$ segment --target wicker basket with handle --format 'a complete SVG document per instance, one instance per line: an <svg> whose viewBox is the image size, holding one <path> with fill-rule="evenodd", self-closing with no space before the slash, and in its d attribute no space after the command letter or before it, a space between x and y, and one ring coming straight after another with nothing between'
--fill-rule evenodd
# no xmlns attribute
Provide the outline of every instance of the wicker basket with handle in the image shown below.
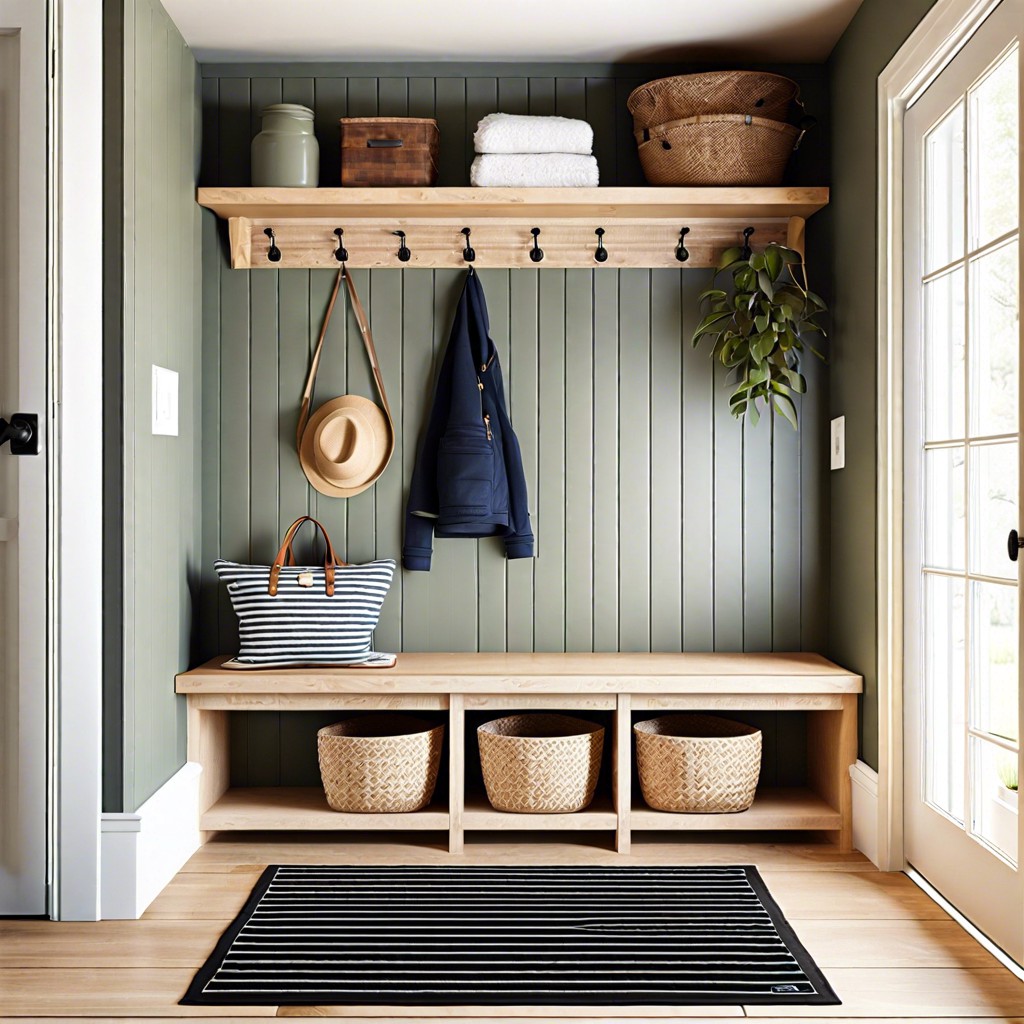
<svg viewBox="0 0 1024 1024"><path fill-rule="evenodd" d="M417 811L427 806L432 798L438 777L444 731L444 725L433 726L415 717L392 713L379 713L351 719L320 729L317 734L320 771L329 807L337 811L356 813L388 813Z"/></svg>
<svg viewBox="0 0 1024 1024"><path fill-rule="evenodd" d="M477 730L485 788L491 804L496 810L523 813L564 813L582 810L592 802L599 776L605 727L591 722L560 714L523 714L506 717L483 724Z"/></svg>
<svg viewBox="0 0 1024 1024"><path fill-rule="evenodd" d="M728 114L751 115L778 121L786 120L793 102L799 103L799 86L794 81L781 76L759 71L716 71L662 78L644 84L633 90L627 100L627 106L634 119L634 128L639 130L679 119L705 114Z"/></svg>
<svg viewBox="0 0 1024 1024"><path fill-rule="evenodd" d="M644 799L652 809L675 812L721 813L747 810L752 804L759 776L762 739L760 730L741 723L713 716L694 714L672 714L636 723L634 727L640 783Z"/></svg>
<svg viewBox="0 0 1024 1024"><path fill-rule="evenodd" d="M668 186L705 185L735 186L750 185L779 185L782 181L788 160L805 132L789 124L759 117L729 114L706 114L667 122L635 133L644 174L649 184Z"/></svg>

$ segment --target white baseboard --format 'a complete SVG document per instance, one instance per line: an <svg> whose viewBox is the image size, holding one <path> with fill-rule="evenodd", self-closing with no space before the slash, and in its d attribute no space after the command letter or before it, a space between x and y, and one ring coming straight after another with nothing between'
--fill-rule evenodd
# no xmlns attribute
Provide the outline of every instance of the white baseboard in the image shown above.
<svg viewBox="0 0 1024 1024"><path fill-rule="evenodd" d="M865 763L859 760L849 768L852 785L852 815L853 845L877 866L879 862L878 819L878 773Z"/></svg>
<svg viewBox="0 0 1024 1024"><path fill-rule="evenodd" d="M188 762L134 813L104 813L101 820L101 919L137 919L200 846L198 820L200 764Z"/></svg>

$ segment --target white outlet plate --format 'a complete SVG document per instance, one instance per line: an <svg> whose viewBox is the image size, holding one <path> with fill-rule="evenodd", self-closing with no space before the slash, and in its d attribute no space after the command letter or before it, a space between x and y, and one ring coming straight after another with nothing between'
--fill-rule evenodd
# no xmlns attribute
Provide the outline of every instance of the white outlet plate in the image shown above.
<svg viewBox="0 0 1024 1024"><path fill-rule="evenodd" d="M840 416L831 420L830 459L830 470L844 469L845 465L845 416Z"/></svg>
<svg viewBox="0 0 1024 1024"><path fill-rule="evenodd" d="M152 369L152 435L177 436L179 432L178 417L178 372L153 364Z"/></svg>

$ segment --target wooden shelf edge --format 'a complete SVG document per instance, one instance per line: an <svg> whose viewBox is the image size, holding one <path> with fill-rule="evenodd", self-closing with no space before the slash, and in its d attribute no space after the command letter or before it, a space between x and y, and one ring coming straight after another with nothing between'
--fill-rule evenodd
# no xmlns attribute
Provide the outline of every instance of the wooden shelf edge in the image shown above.
<svg viewBox="0 0 1024 1024"><path fill-rule="evenodd" d="M842 828L842 815L809 789L769 789L758 791L751 809L746 811L720 814L676 813L653 810L646 805L638 793L630 812L630 823L633 831L701 831L794 830L837 831Z"/></svg>
<svg viewBox="0 0 1024 1024"><path fill-rule="evenodd" d="M435 803L425 810L417 812L389 814L335 812L329 807L323 792L319 787L239 787L225 792L200 818L200 831L283 831L448 830L449 814L446 808Z"/></svg>
<svg viewBox="0 0 1024 1024"><path fill-rule="evenodd" d="M474 793L467 795L462 817L463 828L468 831L516 830L527 831L581 831L614 830L617 826L617 816L608 796L599 794L588 808L575 813L518 813L497 811L490 805L485 796Z"/></svg>

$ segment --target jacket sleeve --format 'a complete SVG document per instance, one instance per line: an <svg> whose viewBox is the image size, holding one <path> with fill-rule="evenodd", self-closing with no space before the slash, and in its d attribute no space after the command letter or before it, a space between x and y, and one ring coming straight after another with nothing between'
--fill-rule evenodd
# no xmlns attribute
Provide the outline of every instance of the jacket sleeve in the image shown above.
<svg viewBox="0 0 1024 1024"><path fill-rule="evenodd" d="M510 528L505 537L506 555L508 559L534 557L534 537L531 526L528 503L528 495L520 447L502 402L499 407L503 422L503 452L509 491Z"/></svg>
<svg viewBox="0 0 1024 1024"><path fill-rule="evenodd" d="M438 377L430 416L415 464L408 497L403 548L403 566L408 571L430 571L434 525L438 512L437 459L439 444L446 426L451 402L451 376L450 371L451 345L446 351Z"/></svg>

